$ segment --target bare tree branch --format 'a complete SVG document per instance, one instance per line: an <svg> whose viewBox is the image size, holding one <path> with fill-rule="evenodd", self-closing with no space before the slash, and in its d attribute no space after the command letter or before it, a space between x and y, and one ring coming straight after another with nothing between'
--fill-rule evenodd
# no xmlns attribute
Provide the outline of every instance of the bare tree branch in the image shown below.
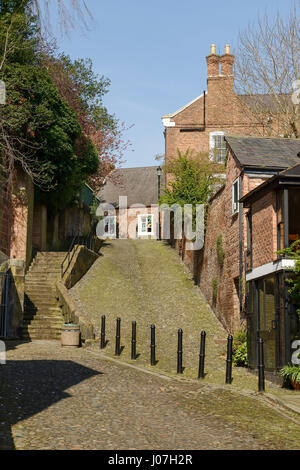
<svg viewBox="0 0 300 470"><path fill-rule="evenodd" d="M288 17L284 20L278 13L274 20L270 20L267 15L258 19L256 24L248 26L247 30L239 33L238 42L238 49L235 53L236 57L235 66L235 83L241 103L249 112L255 115L260 126L265 126L267 121L270 125L270 132L286 137L300 137L299 105L292 102L293 85L295 81L300 78L300 1L299 6L295 4Z"/></svg>
<svg viewBox="0 0 300 470"><path fill-rule="evenodd" d="M32 7L34 12L37 16L42 31L48 35L52 35L51 17L50 4L52 7L54 2L56 6L56 13L59 23L61 34L68 34L70 30L73 30L77 27L83 27L84 29L88 29L88 25L93 18L93 17L87 5L85 0L55 0L55 2L52 0L32 0Z"/></svg>

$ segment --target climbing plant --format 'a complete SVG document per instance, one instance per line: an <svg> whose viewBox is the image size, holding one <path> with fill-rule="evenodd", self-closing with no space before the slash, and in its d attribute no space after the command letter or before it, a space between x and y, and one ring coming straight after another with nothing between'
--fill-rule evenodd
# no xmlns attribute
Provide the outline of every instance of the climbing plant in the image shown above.
<svg viewBox="0 0 300 470"><path fill-rule="evenodd" d="M223 267L224 264L225 252L223 248L223 239L221 233L217 238L217 243L216 241L217 248L217 252L218 260L220 267Z"/></svg>

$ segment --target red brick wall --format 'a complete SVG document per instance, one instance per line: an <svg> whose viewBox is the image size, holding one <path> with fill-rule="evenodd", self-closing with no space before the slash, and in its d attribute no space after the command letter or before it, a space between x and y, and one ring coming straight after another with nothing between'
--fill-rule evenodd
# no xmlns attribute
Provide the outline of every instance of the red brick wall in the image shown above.
<svg viewBox="0 0 300 470"><path fill-rule="evenodd" d="M271 191L261 198L253 203L252 208L252 238L253 268L269 263L277 259L276 250L277 250L276 207L276 196L274 191Z"/></svg>
<svg viewBox="0 0 300 470"><path fill-rule="evenodd" d="M244 313L240 311L239 291L244 292L244 275L245 269L243 265L243 275L241 287L239 287L240 279L240 215L243 221L242 228L242 255L244 264L244 252L247 246L246 229L246 214L247 210L243 210L241 214L232 215L232 183L241 176L241 171L233 156L229 154L227 164L227 172L226 185L211 199L207 217L204 247L201 251L188 252L182 249L182 242L177 242L175 246L187 267L192 272L206 299L210 304L216 315L229 332L234 332L244 324ZM257 204L257 209L254 214L253 222L256 231L253 235L253 241L256 245L255 262L260 265L270 261L276 248L274 244L270 243L276 233L275 199L273 195ZM260 178L249 178L244 174L241 178L243 195L264 181ZM225 253L224 263L221 267L217 252L217 238L222 234L222 247ZM218 281L217 298L214 298L212 284L214 277ZM262 246L257 236L264 238ZM262 223L267 226L261 231Z"/></svg>
<svg viewBox="0 0 300 470"><path fill-rule="evenodd" d="M8 256L10 255L10 230L11 224L10 217L11 212L9 208L11 206L10 202L10 198L3 189L0 193L0 250Z"/></svg>

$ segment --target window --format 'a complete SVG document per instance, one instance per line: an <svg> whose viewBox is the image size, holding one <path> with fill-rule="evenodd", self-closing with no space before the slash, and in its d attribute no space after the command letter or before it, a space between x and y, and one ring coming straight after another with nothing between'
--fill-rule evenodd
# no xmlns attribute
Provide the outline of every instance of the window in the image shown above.
<svg viewBox="0 0 300 470"><path fill-rule="evenodd" d="M147 214L145 215L139 215L138 218L138 234L141 235L152 235L153 233L153 215L151 214Z"/></svg>
<svg viewBox="0 0 300 470"><path fill-rule="evenodd" d="M232 188L232 213L234 214L238 213L239 209L239 181L238 179L234 181Z"/></svg>
<svg viewBox="0 0 300 470"><path fill-rule="evenodd" d="M247 248L246 252L245 261L246 270L247 272L251 270L252 268L252 219L252 215L250 210L246 215L246 219L247 237Z"/></svg>
<svg viewBox="0 0 300 470"><path fill-rule="evenodd" d="M116 216L106 216L105 219L105 232L109 238L116 238Z"/></svg>
<svg viewBox="0 0 300 470"><path fill-rule="evenodd" d="M224 132L220 131L210 132L210 160L214 160L218 163L224 163L226 155L226 143L224 137Z"/></svg>

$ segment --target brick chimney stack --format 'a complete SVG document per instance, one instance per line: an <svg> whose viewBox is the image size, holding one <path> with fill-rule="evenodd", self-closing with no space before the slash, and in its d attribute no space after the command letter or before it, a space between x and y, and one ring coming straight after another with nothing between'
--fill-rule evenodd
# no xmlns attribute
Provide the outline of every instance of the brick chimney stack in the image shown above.
<svg viewBox="0 0 300 470"><path fill-rule="evenodd" d="M220 56L216 54L216 45L212 43L210 53L211 54L206 57L207 65L207 78L214 77L218 77L219 75L219 70Z"/></svg>
<svg viewBox="0 0 300 470"><path fill-rule="evenodd" d="M233 114L232 110L234 99L234 81L233 72L234 56L230 54L230 49L229 45L225 45L225 50L223 55L216 54L216 47L213 43L211 47L210 54L206 57L207 65L207 88L206 111L206 122L211 124L223 122L229 123L233 118Z"/></svg>
<svg viewBox="0 0 300 470"><path fill-rule="evenodd" d="M230 46L226 44L225 49L225 54L220 57L221 71L221 75L225 77L232 77L233 79L233 69L234 59L234 55L230 54Z"/></svg>

